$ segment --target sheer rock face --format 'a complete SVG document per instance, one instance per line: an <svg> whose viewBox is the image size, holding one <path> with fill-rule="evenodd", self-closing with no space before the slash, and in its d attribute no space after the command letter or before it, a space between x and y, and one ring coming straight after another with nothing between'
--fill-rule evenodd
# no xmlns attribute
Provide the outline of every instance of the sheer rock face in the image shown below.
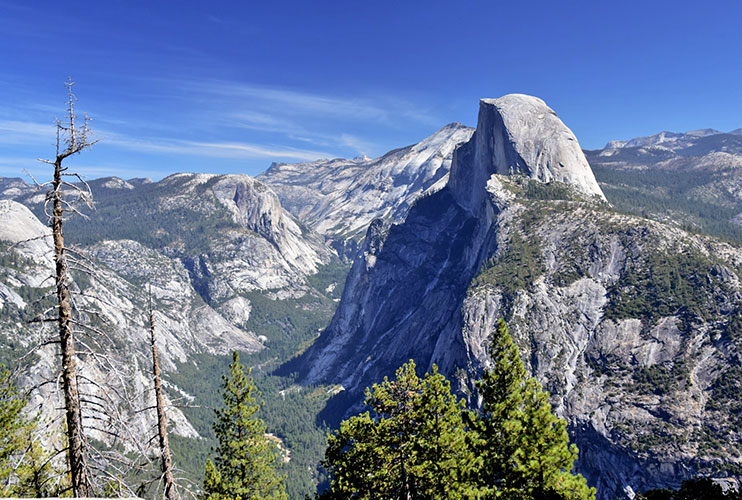
<svg viewBox="0 0 742 500"><path fill-rule="evenodd" d="M578 466L604 500L655 487L678 486L681 480L713 469L723 461L742 466L737 450L742 442L731 400L716 389L741 361L742 340L728 331L742 305L738 272L742 253L734 247L655 222L614 213L608 207L578 147L568 131L540 100L521 95L482 102L479 127L471 141L456 150L448 186L416 203L400 225L371 224L365 244L348 277L342 300L330 325L299 361L303 382L342 384L347 391L338 397L338 404L350 409L362 399L362 391L412 358L422 370L436 364L476 406L473 382L490 362L486 349L498 319L505 317L531 371L550 392L555 411L568 421L573 439L583 451ZM531 129L551 136L530 138ZM524 124L511 130L503 125L508 123Z"/></svg>
<svg viewBox="0 0 742 500"><path fill-rule="evenodd" d="M512 94L496 99L484 99L480 101L480 106L477 130L471 140L456 151L451 170L449 185L458 204L473 213L477 213L485 197L485 186L488 178L493 174L520 174L547 183L553 181L569 184L581 192L604 199L604 196L574 135L542 100L535 97L519 94Z"/></svg>

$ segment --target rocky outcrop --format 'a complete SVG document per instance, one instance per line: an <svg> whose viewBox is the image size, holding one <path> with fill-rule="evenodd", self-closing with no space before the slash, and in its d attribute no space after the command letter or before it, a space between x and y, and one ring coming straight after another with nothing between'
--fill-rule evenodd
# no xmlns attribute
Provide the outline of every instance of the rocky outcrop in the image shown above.
<svg viewBox="0 0 742 500"><path fill-rule="evenodd" d="M507 96L504 100L482 101L478 129L471 141L456 150L448 187L416 202L401 225L372 225L362 257L355 262L333 321L301 359L303 382L341 383L347 392L340 396L346 408L360 401L363 388L382 379L412 357L425 370L436 364L476 406L472 382L490 362L486 348L498 318L505 317L531 371L551 393L554 409L569 422L573 440L585 451L578 465L604 500L657 486L675 485L693 474L742 465L736 450L742 439L735 427L734 397L721 381L736 377L741 341L732 331L742 303L738 273L742 252L729 245L648 220L614 213L605 202L577 146L543 102L523 96ZM555 132L554 140L530 136L529 128ZM527 116L526 110L544 111L544 116ZM511 132L506 123L524 124Z"/></svg>
<svg viewBox="0 0 742 500"><path fill-rule="evenodd" d="M301 228L290 214L283 209L276 194L265 184L245 175L175 174L148 188L158 210L148 213L158 224L149 231L164 233L173 242L164 248L165 252L180 259L189 271L196 286L207 302L217 304L248 292L284 289L289 293L304 294L306 276L317 272L318 266L329 262L334 253L317 234ZM188 230L191 225L195 226L192 230L203 232L197 241L184 241L176 236L178 231ZM171 227L164 223L169 213L180 213L180 227Z"/></svg>
<svg viewBox="0 0 742 500"><path fill-rule="evenodd" d="M13 199L25 195L34 191L34 187L20 178L4 178L0 177L0 199Z"/></svg>
<svg viewBox="0 0 742 500"><path fill-rule="evenodd" d="M10 200L0 200L0 241L10 242L36 262L51 265L52 257L50 251L51 229L40 222L28 208L21 204Z"/></svg>

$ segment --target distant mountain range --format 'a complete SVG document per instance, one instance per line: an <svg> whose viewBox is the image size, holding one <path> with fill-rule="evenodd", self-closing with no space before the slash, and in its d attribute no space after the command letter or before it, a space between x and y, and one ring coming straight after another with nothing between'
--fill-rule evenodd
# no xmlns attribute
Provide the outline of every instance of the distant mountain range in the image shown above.
<svg viewBox="0 0 742 500"><path fill-rule="evenodd" d="M602 150L586 151L586 156L608 199L615 208L623 212L649 217L693 231L710 234L737 243L742 242L742 133L739 128L731 133L719 133L709 129L684 134L662 133L619 143L611 143Z"/></svg>
<svg viewBox="0 0 742 500"><path fill-rule="evenodd" d="M303 222L328 238L342 255L354 256L372 220L379 218L393 222L403 221L410 207L419 196L442 188L447 183L453 150L470 138L475 129L453 122L416 144L391 151L377 159L361 158L350 160L339 159L295 164L272 164L269 169L258 177L276 191L283 205Z"/></svg>
<svg viewBox="0 0 742 500"><path fill-rule="evenodd" d="M709 136L730 135L742 136L742 127L725 133L714 129L707 128L682 133L663 131L653 135L635 138L625 141L615 140L607 143L603 150L606 151L628 148L634 148L652 146L661 146L674 151L680 149L686 149L690 146L702 142L706 142L701 140Z"/></svg>

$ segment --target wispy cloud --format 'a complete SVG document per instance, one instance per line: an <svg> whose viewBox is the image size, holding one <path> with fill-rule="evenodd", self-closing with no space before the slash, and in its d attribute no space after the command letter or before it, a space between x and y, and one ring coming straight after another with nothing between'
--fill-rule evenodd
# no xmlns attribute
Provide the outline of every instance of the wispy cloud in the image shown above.
<svg viewBox="0 0 742 500"><path fill-rule="evenodd" d="M191 168L199 168L199 158L222 159L203 167L214 169L239 167L253 171L263 168L270 161L311 161L323 158L346 157L364 154L375 157L398 145L394 136L403 136L411 130L430 130L441 121L411 101L389 95L360 94L356 97L298 89L221 80L146 77L146 82L137 81L132 86L138 93L130 98L138 105L120 105L113 96L110 100L84 100L84 107L93 117L92 127L96 138L103 138L102 144L96 147L94 157L110 164L110 172L96 170L102 174L114 174L120 149L136 152L139 165L149 164L155 177L162 168L162 157L178 155ZM64 106L50 106L42 99L19 91L17 100L0 111L0 156L17 156L27 153L30 157L22 166L33 165L36 157L52 154L55 141L54 116L64 115ZM6 162L0 164L5 173L18 168L21 164Z"/></svg>
<svg viewBox="0 0 742 500"><path fill-rule="evenodd" d="M239 142L212 142L181 140L166 138L144 140L111 133L106 140L106 144L137 151L145 151L149 152L235 159L243 159L278 158L310 161L322 158L329 158L334 155L326 152L288 147L259 145Z"/></svg>
<svg viewBox="0 0 742 500"><path fill-rule="evenodd" d="M142 169L132 165L119 163L76 163L73 169L85 179L114 176L126 179L137 177L159 177L166 173L146 169ZM27 182L31 183L32 179L28 174L40 182L48 181L51 177L51 172L48 166L25 158L0 158L0 177L18 177Z"/></svg>
<svg viewBox="0 0 742 500"><path fill-rule="evenodd" d="M289 89L253 85L233 82L204 80L184 82L184 86L191 91L218 96L224 99L235 100L243 103L246 99L251 102L258 101L268 108L293 114L304 113L326 116L355 117L362 120L389 121L391 114L391 110L374 104L365 99L337 97Z"/></svg>
<svg viewBox="0 0 742 500"><path fill-rule="evenodd" d="M215 122L224 127L239 128L282 135L288 139L298 140L327 148L350 148L360 153L372 152L376 146L371 139L348 131L353 129L371 130L381 127L390 130L406 129L410 125L435 127L442 122L427 109L411 101L388 95L353 97L330 95L291 89L217 80L187 80L177 82L186 90L183 94L207 106L210 112L202 117L205 121Z"/></svg>
<svg viewBox="0 0 742 500"><path fill-rule="evenodd" d="M142 139L110 130L100 130L96 136L104 139L104 144L131 150L173 154L238 159L282 158L306 161L333 157L331 152L277 145L264 145L230 141L198 141L169 138ZM55 141L55 129L53 125L13 120L0 120L0 144L26 145L44 142L49 143ZM20 164L27 165L33 159L13 158L0 158L5 165Z"/></svg>
<svg viewBox="0 0 742 500"><path fill-rule="evenodd" d="M350 134L341 134L340 139L346 146L360 153L364 154L368 153L376 148L374 144Z"/></svg>
<svg viewBox="0 0 742 500"><path fill-rule="evenodd" d="M34 122L13 120L0 120L0 142L7 144L30 143L28 142L36 143L53 141L55 137L55 129L54 125Z"/></svg>

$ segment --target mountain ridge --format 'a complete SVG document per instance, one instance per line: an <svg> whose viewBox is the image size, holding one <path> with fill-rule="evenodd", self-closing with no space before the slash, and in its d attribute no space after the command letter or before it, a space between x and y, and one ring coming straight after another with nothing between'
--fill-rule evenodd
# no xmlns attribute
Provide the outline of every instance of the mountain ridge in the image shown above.
<svg viewBox="0 0 742 500"><path fill-rule="evenodd" d="M277 193L283 205L305 224L329 239L341 254L353 256L371 221L376 218L386 218L397 223L403 219L410 205L420 196L438 188L448 174L453 150L472 135L473 129L455 122L445 126L416 144L392 150L376 159L333 160L294 164L274 164L258 178L271 186Z"/></svg>

